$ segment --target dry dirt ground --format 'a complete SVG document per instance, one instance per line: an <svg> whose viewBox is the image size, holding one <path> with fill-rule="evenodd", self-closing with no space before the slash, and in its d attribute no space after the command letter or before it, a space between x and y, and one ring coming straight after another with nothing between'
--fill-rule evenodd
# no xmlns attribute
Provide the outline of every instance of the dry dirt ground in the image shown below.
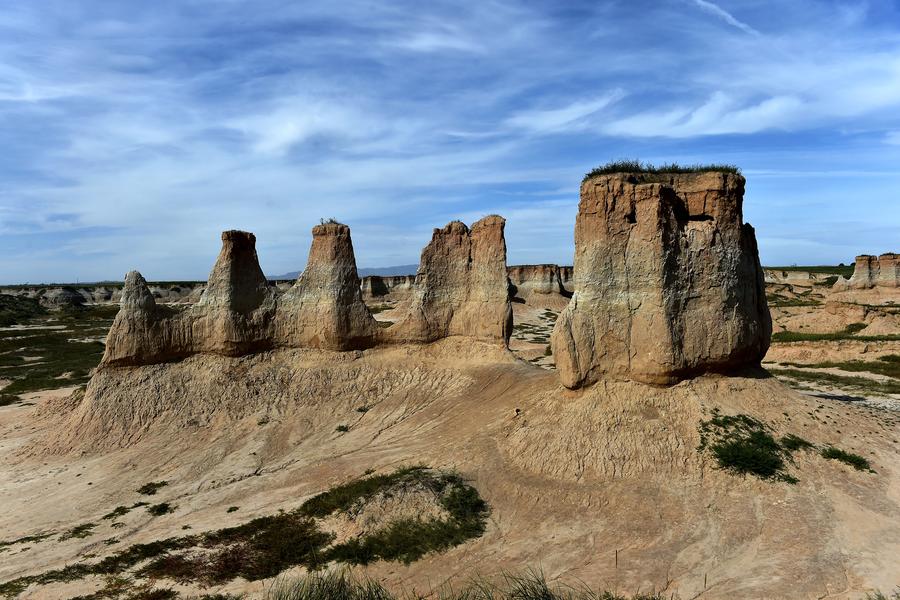
<svg viewBox="0 0 900 600"><path fill-rule="evenodd" d="M667 388L610 381L579 392L561 388L545 352L556 311L538 303L514 306L517 327L509 351L461 339L352 353L289 350L233 359L210 356L98 375L87 387L24 394L25 402L0 409L0 582L103 558L134 544L227 527L296 507L313 495L371 472L389 473L399 466L420 464L459 471L481 493L491 510L484 536L412 563L378 562L359 570L393 587L426 591L445 583L536 567L552 580L580 582L622 593L659 591L682 598L860 598L875 588L888 592L900 583L900 414L889 396L788 379L823 388L797 391L759 369L733 377L705 376ZM720 468L710 450L700 450L702 425L717 413L749 416L765 424L776 438L793 433L816 446L795 452L786 467L796 484L735 474ZM834 340L773 344L771 365L854 361L900 354L897 341ZM80 580L27 587L23 598L68 598L102 589L106 582L93 575ZM188 593L243 593L260 598L272 582L235 580L203 590L166 581L159 584ZM155 481L168 481L149 501L170 503L175 511L155 517L140 507L112 519L101 518L117 508L148 499L137 488ZM832 445L869 460L871 472L823 458L818 451ZM774 309L777 330L795 331L796 309L823 308L825 304ZM362 525L344 522L333 526L345 537ZM809 373L832 372L833 367L792 367ZM434 509L413 498L413 512ZM392 306L375 316L390 321ZM409 512L409 505L382 510Z"/></svg>

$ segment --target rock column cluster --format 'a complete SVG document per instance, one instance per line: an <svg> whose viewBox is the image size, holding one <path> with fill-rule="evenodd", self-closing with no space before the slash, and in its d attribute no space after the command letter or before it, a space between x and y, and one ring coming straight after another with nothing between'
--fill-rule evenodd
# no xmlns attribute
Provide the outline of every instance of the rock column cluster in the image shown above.
<svg viewBox="0 0 900 600"><path fill-rule="evenodd" d="M507 292L504 219L490 216L469 228L457 221L438 231L424 252L408 316L394 328L382 329L363 302L349 227L332 221L312 228L313 239L306 269L286 292L279 297L259 266L253 233L226 230L222 235L222 248L199 302L185 310L157 305L143 277L136 271L127 274L120 309L108 335L106 350L100 366L122 366L160 363L202 352L234 356L281 347L344 350L365 349L381 343L430 342L449 336L464 336L506 344L513 323Z"/></svg>

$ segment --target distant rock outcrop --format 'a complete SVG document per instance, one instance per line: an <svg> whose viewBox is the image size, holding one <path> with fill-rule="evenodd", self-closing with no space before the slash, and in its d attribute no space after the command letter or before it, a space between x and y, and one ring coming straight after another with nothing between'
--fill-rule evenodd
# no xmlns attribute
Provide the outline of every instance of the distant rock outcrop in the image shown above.
<svg viewBox="0 0 900 600"><path fill-rule="evenodd" d="M399 300L405 300L411 297L414 289L416 279L415 275L383 276L371 276L363 277L361 281L361 290L364 299L371 300L387 299L396 301Z"/></svg>
<svg viewBox="0 0 900 600"><path fill-rule="evenodd" d="M575 234L575 293L566 309L559 315L551 340L557 370L565 386L572 388L590 384L603 377L626 379L664 385L703 371L719 371L760 362L769 345L771 326L754 232L750 224L742 224L743 177L734 173L704 172L668 175L629 173L596 176L583 181Z"/></svg>
<svg viewBox="0 0 900 600"><path fill-rule="evenodd" d="M276 320L276 340L278 345L292 347L308 347L335 350L361 349L372 346L375 342L378 326L363 302L349 227L339 223L324 223L314 227L312 233L313 239L306 268L294 285L280 297Z"/></svg>
<svg viewBox="0 0 900 600"><path fill-rule="evenodd" d="M878 287L883 288L900 288L900 255L893 253L886 253L877 257L872 255L861 255L856 257L854 270L853 274L849 280L842 277L835 282L832 289L836 291L857 290L869 289Z"/></svg>
<svg viewBox="0 0 900 600"><path fill-rule="evenodd" d="M504 231L506 221L500 216L488 216L473 224L470 230L463 222L453 221L443 228L434 230L432 240L423 250L409 312L404 319L384 332L387 340L404 342L428 342L450 336L463 336L507 343L512 329L512 312L509 300Z"/></svg>
<svg viewBox="0 0 900 600"><path fill-rule="evenodd" d="M564 291L560 277L560 268L553 264L541 264L537 265L517 265L508 267L508 274L510 282L515 289L513 290L516 296L524 297L533 293L540 294L560 294Z"/></svg>

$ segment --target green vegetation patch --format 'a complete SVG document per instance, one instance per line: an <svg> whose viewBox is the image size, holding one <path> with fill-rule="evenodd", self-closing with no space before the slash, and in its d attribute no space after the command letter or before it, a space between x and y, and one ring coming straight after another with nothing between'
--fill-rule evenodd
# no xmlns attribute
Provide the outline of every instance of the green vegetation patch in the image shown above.
<svg viewBox="0 0 900 600"><path fill-rule="evenodd" d="M118 307L100 306L46 315L30 320L27 324L35 327L0 332L0 378L10 379L11 383L3 389L4 393L17 395L30 392L82 384L88 382L90 370L97 366L103 354L104 345L101 341L107 334Z"/></svg>
<svg viewBox="0 0 900 600"><path fill-rule="evenodd" d="M830 446L823 449L821 452L822 457L831 460L837 460L851 466L857 470L874 472L871 468L869 461L862 456L842 450L832 446Z"/></svg>
<svg viewBox="0 0 900 600"><path fill-rule="evenodd" d="M475 580L460 588L445 587L435 590L427 596L444 600L665 600L669 598L661 593L636 594L632 596L606 590L592 590L581 584L573 586L561 583L549 584L540 571L528 571L523 575L505 574L500 581ZM312 573L299 577L279 580L267 593L266 600L404 600L421 597L402 593L398 595L384 587L381 583L369 578L357 577L345 570L334 570L328 572Z"/></svg>
<svg viewBox="0 0 900 600"><path fill-rule="evenodd" d="M207 585L221 584L240 576L251 581L270 578L291 567L303 566L310 570L320 569L332 561L361 564L380 559L410 562L430 552L443 550L483 534L489 509L477 492L457 474L433 471L424 467L398 469L392 474L366 477L333 488L308 500L295 510L257 518L238 526L131 546L94 563L79 563L36 575L30 575L0 584L0 595L15 597L30 585L79 580L92 575L124 578L133 575ZM375 532L341 544L333 545L333 535L320 529L317 520L370 499L376 494L392 494L400 486L418 485L434 492L449 516L447 520L402 520L391 522ZM109 514L119 516L130 507L118 507Z"/></svg>
<svg viewBox="0 0 900 600"><path fill-rule="evenodd" d="M18 396L10 394L0 393L0 407L13 405L20 403L22 399Z"/></svg>
<svg viewBox="0 0 900 600"><path fill-rule="evenodd" d="M716 410L710 420L702 422L699 429L701 441L700 450L709 449L721 468L742 475L750 474L761 479L774 480L796 483L797 479L786 472L786 459L790 458L791 448L778 442L763 423L747 415L722 415Z"/></svg>
<svg viewBox="0 0 900 600"><path fill-rule="evenodd" d="M0 327L6 327L19 324L23 324L39 316L46 314L47 311L35 299L5 294L0 294Z"/></svg>
<svg viewBox="0 0 900 600"><path fill-rule="evenodd" d="M25 536L13 540L5 541L0 541L0 552L4 552L8 547L21 544L32 543L38 543L56 534L54 532Z"/></svg>
<svg viewBox="0 0 900 600"><path fill-rule="evenodd" d="M160 481L156 482L149 482L143 485L136 490L139 494L146 495L155 495L158 490L168 485L168 481Z"/></svg>
<svg viewBox="0 0 900 600"><path fill-rule="evenodd" d="M618 160L609 162L593 169L584 176L583 181L596 176L621 173L632 174L664 175L709 172L718 172L740 174L740 169L735 165L709 164L679 165L675 163L664 164L657 166L637 160Z"/></svg>
<svg viewBox="0 0 900 600"><path fill-rule="evenodd" d="M839 375L822 372L812 372L796 369L768 368L769 372L777 376L788 377L799 381L832 386L846 390L855 390L865 394L883 395L900 393L900 381L878 381L864 377Z"/></svg>
<svg viewBox="0 0 900 600"><path fill-rule="evenodd" d="M70 539L81 539L87 537L92 534L97 525L93 523L83 523L85 524L80 524L63 533L59 538L60 541L64 541Z"/></svg>
<svg viewBox="0 0 900 600"><path fill-rule="evenodd" d="M147 512L153 516L162 516L171 513L175 511L175 507L167 502L164 502L152 505L147 507Z"/></svg>
<svg viewBox="0 0 900 600"><path fill-rule="evenodd" d="M823 333L811 333L787 331L775 332L772 336L772 342L794 342L817 341L828 341L845 340L849 339L863 341L895 341L900 340L900 334L873 335L869 336L861 335L855 335L867 327L866 323L855 323L850 325L844 330L839 332Z"/></svg>

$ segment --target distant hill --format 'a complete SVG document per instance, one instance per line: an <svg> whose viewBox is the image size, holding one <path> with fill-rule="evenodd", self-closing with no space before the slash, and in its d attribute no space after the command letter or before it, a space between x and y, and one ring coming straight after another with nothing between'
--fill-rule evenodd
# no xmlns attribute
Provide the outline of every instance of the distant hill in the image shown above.
<svg viewBox="0 0 900 600"><path fill-rule="evenodd" d="M374 268L359 268L358 273L359 277L374 276L372 275L381 276L415 275L419 266L416 263L411 265L403 265ZM271 280L289 280L296 279L301 273L301 271L295 271L273 276L270 275L266 277Z"/></svg>

